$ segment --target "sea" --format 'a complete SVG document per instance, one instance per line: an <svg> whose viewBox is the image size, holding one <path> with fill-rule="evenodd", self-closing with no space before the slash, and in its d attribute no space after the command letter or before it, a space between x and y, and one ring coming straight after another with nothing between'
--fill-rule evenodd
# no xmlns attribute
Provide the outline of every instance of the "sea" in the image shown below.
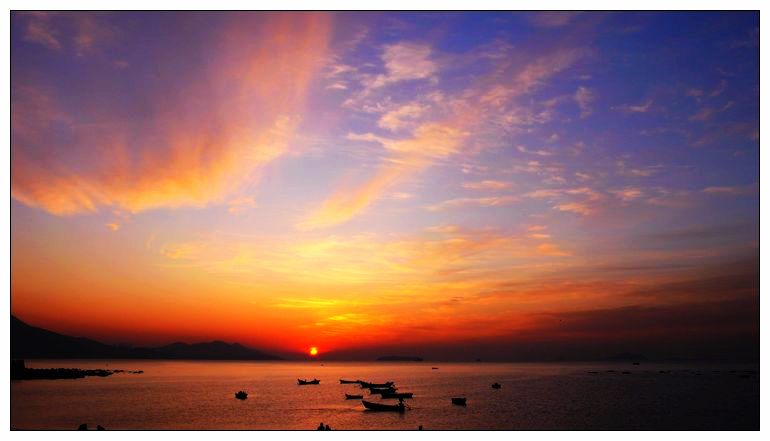
<svg viewBox="0 0 770 441"><path fill-rule="evenodd" d="M758 430L760 418L759 364L748 365L689 363L522 363L352 362L97 360L28 360L26 367L143 370L142 374L118 373L111 376L61 380L31 380L11 381L11 429L75 429L84 422L94 429L98 424L109 430L170 429L193 430L314 430L322 423L334 430L419 430L499 430ZM398 400L383 400L354 384L340 384L340 378L373 382L394 381L400 392L413 392L405 413L367 411L359 400L346 400L344 394L363 394L366 400L395 404ZM298 386L297 379L320 379L320 385ZM452 405L452 397L466 397L466 406ZM248 392L247 400L239 400L233 395L240 390ZM495 382L502 384L500 390L490 387Z"/></svg>

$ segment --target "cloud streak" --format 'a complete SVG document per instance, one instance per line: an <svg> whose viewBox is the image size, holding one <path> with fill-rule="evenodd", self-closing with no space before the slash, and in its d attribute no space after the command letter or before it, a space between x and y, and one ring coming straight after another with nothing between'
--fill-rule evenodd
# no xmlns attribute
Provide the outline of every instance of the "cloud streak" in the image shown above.
<svg viewBox="0 0 770 441"><path fill-rule="evenodd" d="M26 82L16 76L12 85L13 163L12 195L14 199L57 215L70 215L97 211L103 207L118 207L132 213L155 208L192 206L198 207L221 202L255 179L254 171L282 154L299 122L306 90L324 52L330 25L326 15L309 15L298 16L274 15L254 32L254 20L247 18L234 19L218 34L227 49L220 52L216 72L203 68L185 78L160 78L160 84L177 83L186 89L184 95L153 96L157 109L148 121L128 122L110 107L99 107L86 114L66 113L57 90ZM44 155L55 132L63 130L66 135L58 146L90 158L87 162L71 164L53 159L39 160L35 154ZM78 34L83 52L93 46L93 40ZM269 62L274 68L268 71L258 67ZM98 121L96 127L87 121Z"/></svg>

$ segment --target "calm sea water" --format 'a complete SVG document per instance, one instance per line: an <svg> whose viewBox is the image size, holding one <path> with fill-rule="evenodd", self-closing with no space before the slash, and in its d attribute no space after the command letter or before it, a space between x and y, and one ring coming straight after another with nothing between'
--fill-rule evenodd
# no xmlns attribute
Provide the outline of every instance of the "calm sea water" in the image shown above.
<svg viewBox="0 0 770 441"><path fill-rule="evenodd" d="M381 429L465 429L495 429L516 430L539 429L759 429L759 374L757 365L651 364L633 366L629 363L598 364L512 363L429 363L239 362L116 360L27 361L28 367L69 367L144 370L145 374L116 374L107 378L90 377L74 380L11 381L11 426L16 429L74 429L83 422L92 427L99 424L109 429L292 429L313 430L322 422L340 430ZM344 392L369 394L356 385L338 384L340 378L378 382L395 381L401 392L413 392L415 398L407 401L412 408L404 414L366 411L358 400L344 400ZM297 386L296 378L321 379L320 386ZM466 396L467 407L451 405L450 397ZM242 389L250 394L246 401L235 400L234 393ZM491 389L493 381L503 384L500 390Z"/></svg>

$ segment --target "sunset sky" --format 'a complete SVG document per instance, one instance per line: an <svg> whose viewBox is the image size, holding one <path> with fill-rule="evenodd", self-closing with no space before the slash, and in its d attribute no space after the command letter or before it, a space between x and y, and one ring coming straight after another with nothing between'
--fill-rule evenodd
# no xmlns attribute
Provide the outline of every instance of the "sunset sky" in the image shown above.
<svg viewBox="0 0 770 441"><path fill-rule="evenodd" d="M405 352L440 358L514 358L595 355L639 351L668 356L728 351L759 356L759 248L759 13L13 13L11 18L12 128L11 165L12 313L32 325L107 342L147 345L220 339L279 353L300 352L376 354Z"/></svg>

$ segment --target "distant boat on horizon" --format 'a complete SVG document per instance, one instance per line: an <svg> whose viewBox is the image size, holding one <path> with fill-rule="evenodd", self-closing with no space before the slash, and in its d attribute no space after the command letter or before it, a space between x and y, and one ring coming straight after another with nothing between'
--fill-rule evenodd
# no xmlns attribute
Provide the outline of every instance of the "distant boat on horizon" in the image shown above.
<svg viewBox="0 0 770 441"><path fill-rule="evenodd" d="M320 380L318 379L314 379L309 381L307 380L298 379L298 385L316 385L320 384Z"/></svg>
<svg viewBox="0 0 770 441"><path fill-rule="evenodd" d="M466 400L468 400L464 397L452 397L451 400L452 404L465 406L466 404Z"/></svg>
<svg viewBox="0 0 770 441"><path fill-rule="evenodd" d="M360 384L361 382L361 380L348 380L340 379L340 384Z"/></svg>

